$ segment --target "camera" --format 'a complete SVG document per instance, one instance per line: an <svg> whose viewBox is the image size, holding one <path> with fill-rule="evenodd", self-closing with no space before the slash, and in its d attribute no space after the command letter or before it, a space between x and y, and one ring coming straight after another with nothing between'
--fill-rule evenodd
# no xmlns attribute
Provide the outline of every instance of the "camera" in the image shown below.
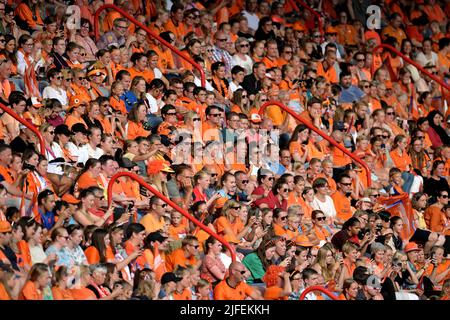
<svg viewBox="0 0 450 320"><path fill-rule="evenodd" d="M358 233L358 237L361 241L363 239L366 234L370 233L370 230L366 228L366 229L359 230L361 231Z"/></svg>
<svg viewBox="0 0 450 320"><path fill-rule="evenodd" d="M24 171L26 169L27 169L31 171L34 171L35 170L35 166L32 165L27 163L24 163L23 166Z"/></svg>

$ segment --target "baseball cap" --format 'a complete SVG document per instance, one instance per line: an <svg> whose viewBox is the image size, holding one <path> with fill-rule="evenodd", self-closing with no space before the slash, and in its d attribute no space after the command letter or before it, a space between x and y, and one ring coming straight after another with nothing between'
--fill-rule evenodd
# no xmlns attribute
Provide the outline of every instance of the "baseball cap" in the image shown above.
<svg viewBox="0 0 450 320"><path fill-rule="evenodd" d="M414 251L420 250L418 246L415 242L409 242L409 243L405 245L404 252L407 253L409 252Z"/></svg>
<svg viewBox="0 0 450 320"><path fill-rule="evenodd" d="M7 221L3 221L5 220L1 221L0 222L0 233L5 233L10 232L12 231L11 224Z"/></svg>
<svg viewBox="0 0 450 320"><path fill-rule="evenodd" d="M88 135L89 133L89 132L84 124L80 123L75 123L71 128L71 130L73 133L74 134L79 132Z"/></svg>
<svg viewBox="0 0 450 320"><path fill-rule="evenodd" d="M87 101L86 97L81 95L75 95L71 97L69 101L69 110L75 107L78 107L83 104L87 105L89 101Z"/></svg>
<svg viewBox="0 0 450 320"><path fill-rule="evenodd" d="M161 284L163 285L170 282L178 282L182 280L182 278L177 277L174 273L170 272L167 272L163 274L161 278Z"/></svg>
<svg viewBox="0 0 450 320"><path fill-rule="evenodd" d="M68 194L64 194L61 199L62 200L70 204L77 204L81 201L73 196L74 195Z"/></svg>
<svg viewBox="0 0 450 320"><path fill-rule="evenodd" d="M89 71L87 75L88 77L93 76L99 76L101 75L106 76L105 72L103 70L99 69L94 69L90 71Z"/></svg>
<svg viewBox="0 0 450 320"><path fill-rule="evenodd" d="M137 164L129 159L125 157L123 157L119 163L120 167L128 169L132 169L133 167L137 166Z"/></svg>
<svg viewBox="0 0 450 320"><path fill-rule="evenodd" d="M255 113L252 113L250 119L251 122L258 123L262 122L262 120L259 114Z"/></svg>
<svg viewBox="0 0 450 320"><path fill-rule="evenodd" d="M67 125L63 124L62 124L55 127L55 132L54 130L55 135L59 134L63 134L67 136L73 135L73 132L69 130L69 127Z"/></svg>
<svg viewBox="0 0 450 320"><path fill-rule="evenodd" d="M369 197L365 197L363 198L362 198L358 201L360 202L364 202L373 203Z"/></svg>
<svg viewBox="0 0 450 320"><path fill-rule="evenodd" d="M336 28L332 26L328 26L326 29L325 33L328 34L337 34L338 32Z"/></svg>

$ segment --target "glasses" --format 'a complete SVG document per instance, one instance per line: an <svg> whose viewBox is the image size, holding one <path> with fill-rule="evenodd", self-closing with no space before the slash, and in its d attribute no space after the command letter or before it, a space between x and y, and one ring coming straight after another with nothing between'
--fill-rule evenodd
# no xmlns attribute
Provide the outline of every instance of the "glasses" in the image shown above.
<svg viewBox="0 0 450 320"><path fill-rule="evenodd" d="M48 131L49 134L54 135L54 131Z"/></svg>
<svg viewBox="0 0 450 320"><path fill-rule="evenodd" d="M366 89L370 88L370 85L365 85L362 87Z"/></svg>
<svg viewBox="0 0 450 320"><path fill-rule="evenodd" d="M246 47L250 47L250 45L248 44L241 44L240 47L242 48Z"/></svg>
<svg viewBox="0 0 450 320"><path fill-rule="evenodd" d="M63 78L62 76L58 76L56 77L55 78L55 79L60 80L64 79Z"/></svg>
<svg viewBox="0 0 450 320"><path fill-rule="evenodd" d="M286 220L287 218L287 216L283 216L279 217L281 220Z"/></svg>
<svg viewBox="0 0 450 320"><path fill-rule="evenodd" d="M239 206L235 206L237 207L231 207L231 209L238 210L242 207Z"/></svg>
<svg viewBox="0 0 450 320"><path fill-rule="evenodd" d="M219 175L216 173L213 173L209 174L213 177L215 177Z"/></svg>
<svg viewBox="0 0 450 320"><path fill-rule="evenodd" d="M213 51L213 49L207 49L206 51L210 53L214 52Z"/></svg>
<svg viewBox="0 0 450 320"><path fill-rule="evenodd" d="M60 235L60 237L65 238L67 241L69 238L69 236L66 236Z"/></svg>
<svg viewBox="0 0 450 320"><path fill-rule="evenodd" d="M371 197L377 198L381 196L380 194L375 194L371 195Z"/></svg>
<svg viewBox="0 0 450 320"><path fill-rule="evenodd" d="M175 116L176 114L176 112L171 112L166 114L168 116Z"/></svg>
<svg viewBox="0 0 450 320"><path fill-rule="evenodd" d="M342 185L346 186L350 186L353 184L351 183L339 183Z"/></svg>
<svg viewBox="0 0 450 320"><path fill-rule="evenodd" d="M218 117L222 114L217 113L215 114L210 114L210 116L214 117Z"/></svg>
<svg viewBox="0 0 450 320"><path fill-rule="evenodd" d="M395 115L395 112L387 112L386 115Z"/></svg>
<svg viewBox="0 0 450 320"><path fill-rule="evenodd" d="M284 51L285 54L291 54L294 52L292 51Z"/></svg>
<svg viewBox="0 0 450 320"><path fill-rule="evenodd" d="M126 26L117 26L118 29L122 29L123 30L129 28Z"/></svg>
<svg viewBox="0 0 450 320"><path fill-rule="evenodd" d="M24 46L32 46L35 44L33 43L25 43Z"/></svg>
<svg viewBox="0 0 450 320"><path fill-rule="evenodd" d="M426 139L425 138L425 136L418 136L415 138L422 140Z"/></svg>
<svg viewBox="0 0 450 320"><path fill-rule="evenodd" d="M270 181L274 180L274 177L268 177L267 179Z"/></svg>
<svg viewBox="0 0 450 320"><path fill-rule="evenodd" d="M316 220L319 221L325 221L326 219L326 217L316 217Z"/></svg>
<svg viewBox="0 0 450 320"><path fill-rule="evenodd" d="M87 77L78 77L78 80L82 81L83 80L87 79Z"/></svg>
<svg viewBox="0 0 450 320"><path fill-rule="evenodd" d="M361 62L365 61L365 58L361 58L363 59L356 59L356 61Z"/></svg>
<svg viewBox="0 0 450 320"><path fill-rule="evenodd" d="M200 121L202 119L198 118L194 118L193 121L195 122L196 121Z"/></svg>
<svg viewBox="0 0 450 320"><path fill-rule="evenodd" d="M5 39L0 39L0 43L5 43L6 42Z"/></svg>
<svg viewBox="0 0 450 320"><path fill-rule="evenodd" d="M248 180L244 180L243 179L242 184L246 184L250 181Z"/></svg>
<svg viewBox="0 0 450 320"><path fill-rule="evenodd" d="M449 197L448 195L440 195L442 196L440 197L445 199Z"/></svg>
<svg viewBox="0 0 450 320"><path fill-rule="evenodd" d="M244 98L247 98L247 95L243 95L240 97Z"/></svg>
<svg viewBox="0 0 450 320"><path fill-rule="evenodd" d="M215 39L220 42L224 42L228 40L226 38L224 39Z"/></svg>
<svg viewBox="0 0 450 320"><path fill-rule="evenodd" d="M283 192L287 192L290 190L288 188L284 188L280 190Z"/></svg>
<svg viewBox="0 0 450 320"><path fill-rule="evenodd" d="M191 243L191 245L193 248L198 249L199 247L198 243L197 245L192 245Z"/></svg>
<svg viewBox="0 0 450 320"><path fill-rule="evenodd" d="M67 81L71 81L74 79L72 78L66 78L63 80Z"/></svg>
<svg viewBox="0 0 450 320"><path fill-rule="evenodd" d="M312 38L320 38L320 34L316 34L312 36L314 37Z"/></svg>
<svg viewBox="0 0 450 320"><path fill-rule="evenodd" d="M166 208L167 206L167 204L165 203L161 204L159 204L157 205L163 207L161 208Z"/></svg>
<svg viewBox="0 0 450 320"><path fill-rule="evenodd" d="M79 53L80 56L83 57L87 56L87 54L85 53Z"/></svg>
<svg viewBox="0 0 450 320"><path fill-rule="evenodd" d="M388 139L389 137L389 135L382 135L383 140L384 139Z"/></svg>
<svg viewBox="0 0 450 320"><path fill-rule="evenodd" d="M269 100L267 99L262 99L259 101L263 102L267 102Z"/></svg>

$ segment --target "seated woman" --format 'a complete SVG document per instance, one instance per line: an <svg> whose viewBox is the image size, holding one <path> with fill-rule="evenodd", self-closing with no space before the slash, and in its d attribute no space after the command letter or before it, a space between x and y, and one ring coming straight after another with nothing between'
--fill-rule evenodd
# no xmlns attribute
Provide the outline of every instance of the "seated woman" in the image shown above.
<svg viewBox="0 0 450 320"><path fill-rule="evenodd" d="M239 243L241 238L242 238L247 234L252 231L252 226L256 219L250 219L246 226L242 221L239 216L240 212L239 211L241 207L239 202L231 199L226 201L221 211L221 216L216 220L215 225L218 234L224 237L228 241L233 241Z"/></svg>
<svg viewBox="0 0 450 320"><path fill-rule="evenodd" d="M85 189L80 191L79 199L81 200L78 206L78 210L74 213L73 217L75 221L84 226L95 225L101 228L105 224L114 211L114 207L111 206L102 218L99 217L89 211L94 205L94 199L95 197L94 192L88 189Z"/></svg>
<svg viewBox="0 0 450 320"><path fill-rule="evenodd" d="M264 295L264 300L288 300L288 298L292 292L291 282L289 276L291 275L283 267L274 265L270 265L267 270L263 278L266 285L266 289Z"/></svg>
<svg viewBox="0 0 450 320"><path fill-rule="evenodd" d="M133 140L140 136L145 137L149 136L151 132L144 129L143 124L147 117L147 105L140 103L135 103L128 114L128 121L126 125L125 130L127 134L125 139Z"/></svg>
<svg viewBox="0 0 450 320"><path fill-rule="evenodd" d="M204 279L213 284L216 284L224 279L227 273L227 270L224 265L220 258L220 254L222 251L222 244L217 240L214 237L210 236L204 244L204 250L205 256L202 263L201 272L201 278Z"/></svg>
<svg viewBox="0 0 450 320"><path fill-rule="evenodd" d="M262 242L256 251L245 256L242 262L247 268L251 272L250 277L246 280L248 284L261 283L264 276L268 267L272 264L272 259L274 258L276 247L276 242L270 239L266 239L268 240Z"/></svg>

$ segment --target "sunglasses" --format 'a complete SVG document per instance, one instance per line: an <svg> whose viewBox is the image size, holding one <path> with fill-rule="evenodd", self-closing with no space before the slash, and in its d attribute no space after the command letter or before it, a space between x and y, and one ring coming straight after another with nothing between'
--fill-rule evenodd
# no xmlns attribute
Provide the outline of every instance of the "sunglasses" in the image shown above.
<svg viewBox="0 0 450 320"><path fill-rule="evenodd" d="M425 138L425 136L418 136L415 138L422 140L426 139Z"/></svg>
<svg viewBox="0 0 450 320"><path fill-rule="evenodd" d="M443 195L440 197L445 199L449 197L448 195Z"/></svg>
<svg viewBox="0 0 450 320"><path fill-rule="evenodd" d="M320 34L317 34L313 35L313 38L319 38L320 36Z"/></svg>
<svg viewBox="0 0 450 320"><path fill-rule="evenodd" d="M370 88L370 86L368 85L364 85L363 88Z"/></svg>
<svg viewBox="0 0 450 320"><path fill-rule="evenodd" d="M287 192L290 190L288 188L284 188L280 190L283 192Z"/></svg>
<svg viewBox="0 0 450 320"><path fill-rule="evenodd" d="M381 196L380 194L375 194L371 195L371 197L377 198Z"/></svg>
<svg viewBox="0 0 450 320"><path fill-rule="evenodd" d="M226 39L215 39L220 42L224 42L228 40Z"/></svg>
<svg viewBox="0 0 450 320"><path fill-rule="evenodd" d="M176 111L175 113L170 112L170 113L165 114L168 116L172 116L176 115Z"/></svg>
<svg viewBox="0 0 450 320"><path fill-rule="evenodd" d="M52 135L56 132L53 131L49 131L47 132Z"/></svg>
<svg viewBox="0 0 450 320"><path fill-rule="evenodd" d="M63 78L62 76L58 76L56 77L55 78L55 79L60 80L64 79Z"/></svg>
<svg viewBox="0 0 450 320"><path fill-rule="evenodd" d="M383 140L384 139L388 139L390 137L387 135L382 135Z"/></svg>
<svg viewBox="0 0 450 320"><path fill-rule="evenodd" d="M294 52L292 51L284 51L285 54L291 54Z"/></svg>
<svg viewBox="0 0 450 320"><path fill-rule="evenodd" d="M161 208L166 208L167 206L167 205L165 202L164 204L159 204L159 206L163 207Z"/></svg>
<svg viewBox="0 0 450 320"><path fill-rule="evenodd" d="M246 47L250 47L250 45L248 44L241 44L240 47L242 48Z"/></svg>
<svg viewBox="0 0 450 320"><path fill-rule="evenodd" d="M207 52L212 53L214 51L211 49L206 50Z"/></svg>
<svg viewBox="0 0 450 320"><path fill-rule="evenodd" d="M319 221L325 221L326 219L326 217L316 217L316 220Z"/></svg>
<svg viewBox="0 0 450 320"><path fill-rule="evenodd" d="M198 118L194 118L193 121L195 122L196 121L200 121L202 119Z"/></svg>
<svg viewBox="0 0 450 320"><path fill-rule="evenodd" d="M215 177L219 175L216 173L213 173L209 174L213 177Z"/></svg>
<svg viewBox="0 0 450 320"><path fill-rule="evenodd" d="M235 206L237 207L231 207L231 209L238 210L242 207L239 206Z"/></svg>
<svg viewBox="0 0 450 320"><path fill-rule="evenodd" d="M356 61L361 62L365 61L365 58L361 59L356 59Z"/></svg>
<svg viewBox="0 0 450 320"><path fill-rule="evenodd" d="M87 56L87 53L80 53L79 55L83 57Z"/></svg>
<svg viewBox="0 0 450 320"><path fill-rule="evenodd" d="M214 117L218 117L222 114L217 114L219 113L215 114L210 114L210 116Z"/></svg>
<svg viewBox="0 0 450 320"><path fill-rule="evenodd" d="M395 115L395 113L393 112L387 112L386 115Z"/></svg>
<svg viewBox="0 0 450 320"><path fill-rule="evenodd" d="M287 216L278 217L282 220L286 220L287 218Z"/></svg>
<svg viewBox="0 0 450 320"><path fill-rule="evenodd" d="M190 245L196 249L200 248L199 247L199 245Z"/></svg>
<svg viewBox="0 0 450 320"><path fill-rule="evenodd" d="M351 183L339 183L342 185L346 186L350 186L353 184Z"/></svg>
<svg viewBox="0 0 450 320"><path fill-rule="evenodd" d="M242 95L242 98L247 98L247 95Z"/></svg>
<svg viewBox="0 0 450 320"><path fill-rule="evenodd" d="M66 78L63 80L67 81L71 81L74 79L72 78Z"/></svg>
<svg viewBox="0 0 450 320"><path fill-rule="evenodd" d="M274 177L268 177L267 179L270 181L274 180Z"/></svg>
<svg viewBox="0 0 450 320"><path fill-rule="evenodd" d="M81 80L79 81L87 79L87 77L78 77L78 80Z"/></svg>
<svg viewBox="0 0 450 320"><path fill-rule="evenodd" d="M261 99L261 102L267 102L269 100L267 99Z"/></svg>
<svg viewBox="0 0 450 320"><path fill-rule="evenodd" d="M248 180L244 180L243 179L242 184L246 184L250 181Z"/></svg>

